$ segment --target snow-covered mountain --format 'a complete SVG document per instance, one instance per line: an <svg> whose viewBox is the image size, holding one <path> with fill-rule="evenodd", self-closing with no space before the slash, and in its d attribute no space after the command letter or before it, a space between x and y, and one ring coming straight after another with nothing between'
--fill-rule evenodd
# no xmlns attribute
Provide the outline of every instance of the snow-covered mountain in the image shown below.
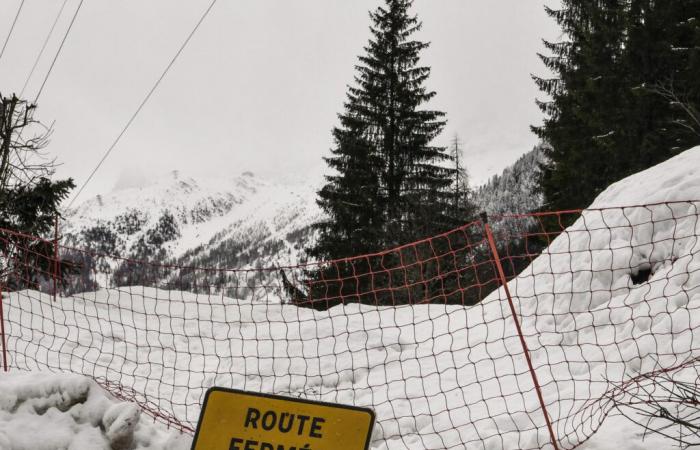
<svg viewBox="0 0 700 450"><path fill-rule="evenodd" d="M315 202L315 187L313 183L281 184L262 179L249 172L226 179L197 179L172 172L166 176L154 180L148 185L114 190L110 194L93 197L66 213L62 227L63 243L67 246L125 258L200 267L255 267L294 263L305 260L304 249L312 237L311 224L318 220L320 211Z"/></svg>
<svg viewBox="0 0 700 450"><path fill-rule="evenodd" d="M66 213L63 227L64 245L126 258L175 263L192 266L241 268L299 262L305 259L304 248L312 238L310 225L323 216L315 201L318 183L279 183L262 179L249 172L226 179L198 179L174 171L145 185L118 188L108 194L92 197ZM540 147L536 147L483 185L474 189L474 199L480 209L490 213L523 212L535 209L541 205L541 197L534 193L537 165L543 157Z"/></svg>
<svg viewBox="0 0 700 450"><path fill-rule="evenodd" d="M473 192L473 200L481 210L490 214L521 213L529 212L538 209L542 204L542 196L535 191L537 183L536 179L539 169L539 164L544 161L544 155L540 144L522 156L514 163L506 168L500 175L495 175L485 184L475 188Z"/></svg>

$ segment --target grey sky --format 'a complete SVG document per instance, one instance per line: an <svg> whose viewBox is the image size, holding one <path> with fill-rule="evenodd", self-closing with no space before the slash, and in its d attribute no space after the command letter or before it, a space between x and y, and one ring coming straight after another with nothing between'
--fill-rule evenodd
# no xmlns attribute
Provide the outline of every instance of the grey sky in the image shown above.
<svg viewBox="0 0 700 450"><path fill-rule="evenodd" d="M250 170L272 178L319 174L327 169L321 159L332 145L330 131L343 104L347 83L351 83L357 59L369 37L367 12L383 2L376 0L220 0L143 111L80 199L112 188L119 177L132 172L148 174L177 169L197 175L225 175ZM422 61L433 68L428 87L438 92L431 106L446 111L449 123L439 143L447 144L457 132L466 145L466 161L474 183L481 182L515 160L537 141L527 127L542 120L533 100L538 94L529 74L545 72L535 53L542 50L541 39L557 36L556 25L545 15L541 0L416 0L415 9L425 24L417 38L433 42ZM49 150L63 163L58 174L73 177L81 185L151 87L208 4L210 0L86 0L39 102L38 117L47 124L55 120L55 130ZM62 1L58 0L27 0L0 66L0 89L5 95L20 90ZM79 0L70 0L25 95L34 96ZM0 39L4 39L21 0L0 0Z"/></svg>

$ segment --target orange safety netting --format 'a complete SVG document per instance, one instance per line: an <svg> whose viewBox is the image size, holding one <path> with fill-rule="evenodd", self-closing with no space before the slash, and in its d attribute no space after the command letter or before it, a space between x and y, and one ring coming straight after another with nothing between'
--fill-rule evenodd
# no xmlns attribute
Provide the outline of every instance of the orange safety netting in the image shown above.
<svg viewBox="0 0 700 450"><path fill-rule="evenodd" d="M697 378L700 349L700 305L700 202L690 201L639 206L490 217L434 237L375 254L296 266L239 269L186 267L129 260L63 246L57 242L0 229L3 360L10 369L64 371L90 376L115 396L135 402L156 419L186 432L194 430L206 388L220 386L372 407L378 416L372 446L420 448L575 448L593 435L613 407L639 401L644 390L629 391L646 375L688 372Z"/></svg>

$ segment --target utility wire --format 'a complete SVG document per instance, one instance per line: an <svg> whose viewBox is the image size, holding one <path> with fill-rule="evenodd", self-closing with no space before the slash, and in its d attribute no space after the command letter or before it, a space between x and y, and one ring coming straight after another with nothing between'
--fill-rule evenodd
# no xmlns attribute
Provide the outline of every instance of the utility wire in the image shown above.
<svg viewBox="0 0 700 450"><path fill-rule="evenodd" d="M138 107L116 138L104 154L85 182L82 185L67 207L69 209L83 191L86 186L91 180L97 171L117 145L121 139L150 98L182 52L198 29L218 0L213 0L204 12L195 26L184 41L176 53Z"/></svg>
<svg viewBox="0 0 700 450"><path fill-rule="evenodd" d="M44 79L39 90L36 95L32 104L36 105L50 75L59 56L69 34L80 10L82 6L84 0L81 0L79 4L74 13L70 23L63 37L59 47L55 55ZM24 128L20 130L17 140L20 139L24 130ZM62 10L65 5L65 1L61 9Z"/></svg>
<svg viewBox="0 0 700 450"><path fill-rule="evenodd" d="M2 48L0 51L0 60L1 60L14 29L21 11L24 5L25 1L26 0L22 0L15 16L12 24L4 43Z"/></svg>
<svg viewBox="0 0 700 450"><path fill-rule="evenodd" d="M58 49L54 57L46 75L39 89L33 102L36 105L42 92L58 58L62 50L68 36L72 28L78 14L82 6L84 0L81 0L79 4L74 13L70 23L65 33Z"/></svg>
<svg viewBox="0 0 700 450"><path fill-rule="evenodd" d="M44 41L40 51L36 58L30 71L25 81L21 91L19 97L22 98L25 90L43 54L56 26L63 11L66 5L68 0L64 0L60 9L57 14L55 19Z"/></svg>

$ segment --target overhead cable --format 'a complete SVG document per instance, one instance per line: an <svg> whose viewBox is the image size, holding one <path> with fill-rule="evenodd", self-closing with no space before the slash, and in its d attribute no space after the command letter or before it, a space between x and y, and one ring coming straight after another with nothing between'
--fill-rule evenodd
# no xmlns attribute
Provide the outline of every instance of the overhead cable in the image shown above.
<svg viewBox="0 0 700 450"><path fill-rule="evenodd" d="M209 5L168 64L154 84L140 103L136 110L131 116L90 174L86 180L82 185L68 205L69 209L105 161L110 154L115 148L142 109L149 100L155 91L196 32L215 4L218 0L213 0Z"/></svg>

